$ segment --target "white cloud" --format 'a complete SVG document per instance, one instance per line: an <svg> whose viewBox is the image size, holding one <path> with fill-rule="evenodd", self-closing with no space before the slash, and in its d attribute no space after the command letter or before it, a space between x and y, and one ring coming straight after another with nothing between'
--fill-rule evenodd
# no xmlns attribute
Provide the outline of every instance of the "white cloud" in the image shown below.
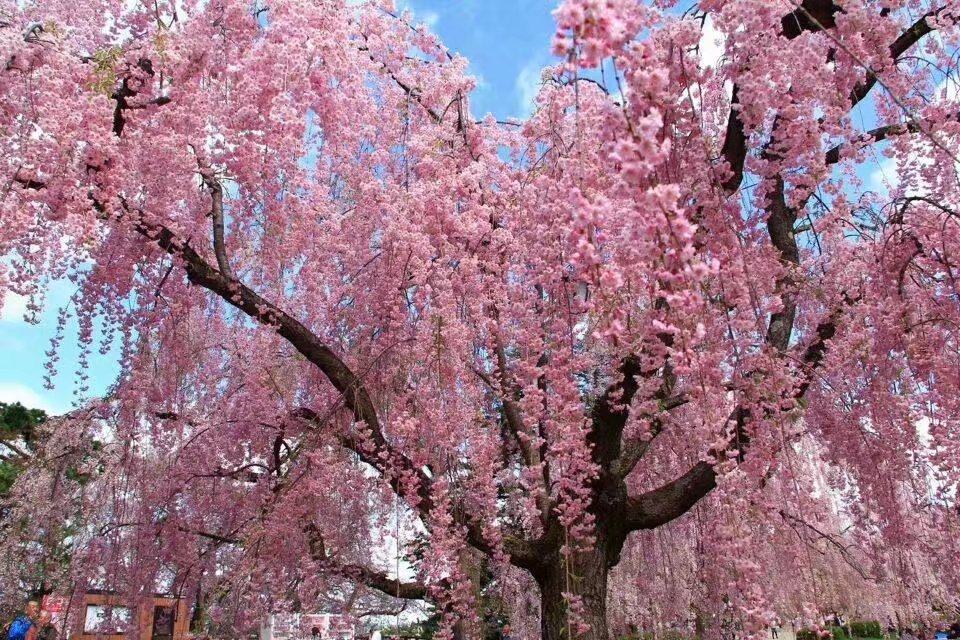
<svg viewBox="0 0 960 640"><path fill-rule="evenodd" d="M6 292L3 298L2 306L0 304L0 321L17 322L22 321L23 317L27 310L28 299L24 296L19 295L11 292Z"/></svg>
<svg viewBox="0 0 960 640"><path fill-rule="evenodd" d="M700 58L700 68L706 68L710 67L715 68L720 64L725 52L725 43L726 39L724 34L715 28L711 17L708 15L704 23L699 44Z"/></svg>
<svg viewBox="0 0 960 640"><path fill-rule="evenodd" d="M31 408L38 408L52 414L58 414L63 412L62 408L57 406L47 398L22 383L10 381L0 381L0 402L10 403L19 402L26 407Z"/></svg>
<svg viewBox="0 0 960 640"><path fill-rule="evenodd" d="M882 157L875 168L870 173L865 186L868 190L883 194L888 193L899 186L900 178L895 160L888 157Z"/></svg>
<svg viewBox="0 0 960 640"><path fill-rule="evenodd" d="M416 8L415 3L409 0L402 0L396 3L398 11L410 11L413 15L411 22L415 25L422 23L432 30L439 21L440 17L439 12L432 10L425 10L421 12Z"/></svg>
<svg viewBox="0 0 960 640"><path fill-rule="evenodd" d="M419 20L426 24L431 29L436 25L439 20L439 14L435 11L427 11L419 16Z"/></svg>
<svg viewBox="0 0 960 640"><path fill-rule="evenodd" d="M535 99L541 87L544 64L543 58L539 56L528 61L519 72L515 80L514 87L517 98L517 107L520 116L527 116L533 111Z"/></svg>
<svg viewBox="0 0 960 640"><path fill-rule="evenodd" d="M875 155L876 167L869 173L865 187L870 190L885 194L898 188L902 180L899 167L894 159L886 156ZM915 152L911 162L914 170L918 170L933 166L935 161L932 156L933 142L918 135L912 143ZM938 103L955 103L960 101L960 82L951 78L944 78L934 89L931 96L932 100ZM930 191L935 186L921 178L918 185L907 188L905 195L922 195ZM960 172L960 162L956 168Z"/></svg>
<svg viewBox="0 0 960 640"><path fill-rule="evenodd" d="M473 77L475 84L475 88L479 90L484 90L488 89L492 86L481 73L477 71L471 71L471 76Z"/></svg>
<svg viewBox="0 0 960 640"><path fill-rule="evenodd" d="M954 78L950 77L945 77L937 86L932 97L935 101L956 102L960 99L960 82Z"/></svg>

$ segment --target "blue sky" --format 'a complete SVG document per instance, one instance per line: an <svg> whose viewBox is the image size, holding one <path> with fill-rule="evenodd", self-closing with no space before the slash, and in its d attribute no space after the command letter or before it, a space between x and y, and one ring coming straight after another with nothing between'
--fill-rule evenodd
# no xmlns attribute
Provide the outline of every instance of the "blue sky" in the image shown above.
<svg viewBox="0 0 960 640"><path fill-rule="evenodd" d="M489 112L501 119L528 115L539 81L541 68L554 62L549 50L555 24L551 15L559 0L397 0L398 7L413 11L417 22L426 22L448 47L469 59L471 72L479 83L471 99L471 111L478 118ZM52 390L44 390L45 356L55 331L58 308L67 302L72 291L68 283L55 283L48 296L46 307L37 324L23 322L26 300L9 294L0 313L0 403L17 401L55 413L67 411L76 399L77 326L68 324L60 353L59 372ZM100 356L94 352L89 370L91 395L101 395L114 380L118 372L115 356Z"/></svg>
<svg viewBox="0 0 960 640"><path fill-rule="evenodd" d="M560 0L409 0L398 2L398 6L410 9L419 21L426 22L449 48L464 55L471 63L471 73L478 79L478 88L471 97L471 109L478 118L490 111L499 118L526 116L538 84L542 67L553 63L549 45L556 26L551 13Z"/></svg>

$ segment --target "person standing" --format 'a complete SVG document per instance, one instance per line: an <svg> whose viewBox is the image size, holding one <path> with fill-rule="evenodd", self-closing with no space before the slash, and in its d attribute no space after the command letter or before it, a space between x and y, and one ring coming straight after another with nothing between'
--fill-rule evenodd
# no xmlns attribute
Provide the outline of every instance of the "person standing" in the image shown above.
<svg viewBox="0 0 960 640"><path fill-rule="evenodd" d="M949 628L948 634L948 638L952 640L960 639L960 621L955 621Z"/></svg>
<svg viewBox="0 0 960 640"><path fill-rule="evenodd" d="M35 601L29 601L23 614L16 616L7 627L6 640L28 640L32 631L35 635L34 627L40 611L39 604Z"/></svg>
<svg viewBox="0 0 960 640"><path fill-rule="evenodd" d="M36 631L35 640L57 640L58 636L58 633L56 628L52 621L52 615L50 611L41 611L36 627Z"/></svg>

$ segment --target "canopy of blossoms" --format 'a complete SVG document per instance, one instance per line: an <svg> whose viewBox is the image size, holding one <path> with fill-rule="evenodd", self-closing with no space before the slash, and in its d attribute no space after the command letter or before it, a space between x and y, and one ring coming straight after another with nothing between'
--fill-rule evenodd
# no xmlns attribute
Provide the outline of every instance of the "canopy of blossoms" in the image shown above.
<svg viewBox="0 0 960 640"><path fill-rule="evenodd" d="M958 154L957 46L960 3L947 0L703 0L689 12L670 0L566 0L556 9L558 66L545 70L534 113L527 121L504 123L470 112L468 63L387 1L251 0L8 0L0 6L0 290L27 296L38 313L51 282L67 279L76 286L47 356L51 375L64 367L84 391L86 362L95 350L119 349L121 374L109 396L52 425L43 464L21 477L9 544L42 564L57 539L72 549L68 583L144 593L160 588L179 592L240 629L265 613L365 589L433 604L447 636L478 634L485 590L497 590L514 611L522 637L607 639L610 629L693 621L705 632L760 635L779 620L819 621L826 608L849 605L869 615L931 620L957 606L958 510L960 460L957 254ZM377 557L386 529L401 537L401 559ZM724 52L719 62L701 57L705 21ZM58 360L61 341L78 339L84 350L78 364ZM897 179L881 187L863 177L880 161ZM63 331L73 317L80 336Z"/></svg>

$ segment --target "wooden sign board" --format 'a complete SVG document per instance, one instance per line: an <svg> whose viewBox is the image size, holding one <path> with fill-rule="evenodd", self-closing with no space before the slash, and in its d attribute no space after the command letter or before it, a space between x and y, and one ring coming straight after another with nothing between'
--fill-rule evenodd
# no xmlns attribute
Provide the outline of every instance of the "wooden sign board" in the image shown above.
<svg viewBox="0 0 960 640"><path fill-rule="evenodd" d="M183 600L159 596L152 597L132 608L125 596L113 593L90 592L84 595L83 604L83 625L79 632L71 635L71 640L126 640L130 637L131 625L137 625L135 637L141 640L186 640L189 627L189 617L186 604Z"/></svg>

